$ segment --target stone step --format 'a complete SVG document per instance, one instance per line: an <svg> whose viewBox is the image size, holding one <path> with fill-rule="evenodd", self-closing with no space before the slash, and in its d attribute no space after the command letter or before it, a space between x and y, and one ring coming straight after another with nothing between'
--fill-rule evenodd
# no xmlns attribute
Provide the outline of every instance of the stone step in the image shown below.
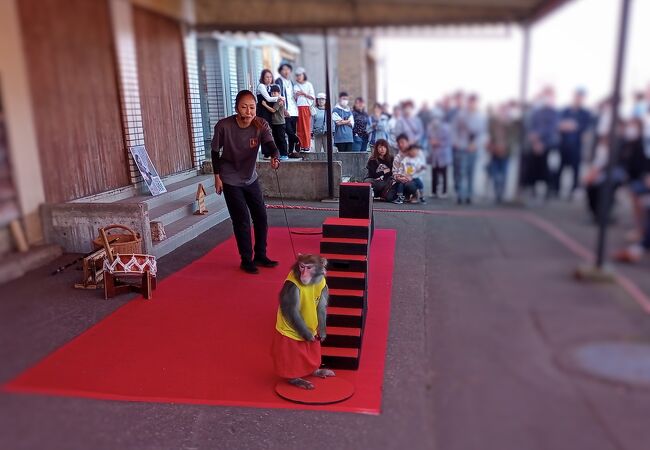
<svg viewBox="0 0 650 450"><path fill-rule="evenodd" d="M166 186L167 192L158 196L144 195L137 195L124 199L118 201L117 203L146 203L150 211L154 209L174 201L178 200L196 193L199 183L202 183L208 194L214 191L214 176L210 174L208 175L201 175L192 177Z"/></svg>
<svg viewBox="0 0 650 450"><path fill-rule="evenodd" d="M0 285L21 277L30 271L45 265L62 255L62 249L57 245L45 245L39 245L30 247L29 251L23 253L15 252L5 254L0 261Z"/></svg>
<svg viewBox="0 0 650 450"><path fill-rule="evenodd" d="M171 201L155 208L149 210L150 221L156 221L161 222L166 226L189 215L193 215L198 208L196 200L196 192L176 200ZM210 212L212 206L219 202L220 197L214 192L208 194L205 198L206 209Z"/></svg>
<svg viewBox="0 0 650 450"><path fill-rule="evenodd" d="M153 243L153 254L159 258L171 252L229 217L223 196L216 196L215 200L211 202L208 214L202 215L196 215L190 214L172 222L165 226L166 239L162 241Z"/></svg>

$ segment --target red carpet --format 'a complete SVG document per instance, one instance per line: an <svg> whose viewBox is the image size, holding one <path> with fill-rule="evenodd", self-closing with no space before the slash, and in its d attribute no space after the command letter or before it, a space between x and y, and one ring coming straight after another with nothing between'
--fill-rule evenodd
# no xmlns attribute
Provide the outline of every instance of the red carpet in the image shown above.
<svg viewBox="0 0 650 450"><path fill-rule="evenodd" d="M281 399L273 389L278 380L273 373L269 351L278 303L277 295L293 261L287 229L275 228L270 231L269 254L282 262L279 268L263 270L259 276L246 275L237 268L238 257L234 237L219 245L208 254L177 273L160 282L152 300L134 299L3 387L9 391L132 401L183 403L274 408L308 409L378 414L380 410L385 353L387 341L394 254L396 234L393 230L377 230L372 244L367 320L360 369L356 372L338 370L337 374L353 383L356 394L344 402L325 406L298 405ZM320 235L293 235L297 252L318 254Z"/></svg>

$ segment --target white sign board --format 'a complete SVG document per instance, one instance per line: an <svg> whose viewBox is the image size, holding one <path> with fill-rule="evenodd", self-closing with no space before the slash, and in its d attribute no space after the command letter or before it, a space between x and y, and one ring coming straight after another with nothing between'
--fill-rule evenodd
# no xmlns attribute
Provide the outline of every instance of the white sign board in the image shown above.
<svg viewBox="0 0 650 450"><path fill-rule="evenodd" d="M130 147L130 151L137 166L151 194L155 196L166 192L166 189L159 176L144 146L136 146Z"/></svg>

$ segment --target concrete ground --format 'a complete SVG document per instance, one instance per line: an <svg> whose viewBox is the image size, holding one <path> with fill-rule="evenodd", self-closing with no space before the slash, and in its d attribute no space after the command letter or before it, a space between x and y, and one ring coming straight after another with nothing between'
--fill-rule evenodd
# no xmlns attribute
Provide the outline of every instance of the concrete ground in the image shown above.
<svg viewBox="0 0 650 450"><path fill-rule="evenodd" d="M337 449L548 450L647 449L650 438L650 390L600 381L562 368L556 361L578 343L610 339L650 341L650 319L617 285L576 283L570 275L579 260L555 239L527 223L509 215L472 217L376 212L377 227L397 229L398 236L382 414L378 416L297 411L106 401L0 393L0 448L5 449L294 449ZM48 275L52 268L71 259L67 255L54 264L0 288L0 382L7 381L129 300L125 297L104 302L99 292L70 289L80 272L68 270L54 277ZM552 220L557 226L591 248L593 229L586 221L581 205L557 202L528 210ZM164 277L185 266L231 234L229 221L212 229L158 262ZM319 226L329 212L287 211L292 226ZM623 270L649 293L647 265ZM446 199L417 208L433 211L444 209L467 211ZM273 226L284 225L283 211L271 210L268 215ZM468 209L481 212L513 212L479 205ZM617 244L622 242L623 222L611 238Z"/></svg>

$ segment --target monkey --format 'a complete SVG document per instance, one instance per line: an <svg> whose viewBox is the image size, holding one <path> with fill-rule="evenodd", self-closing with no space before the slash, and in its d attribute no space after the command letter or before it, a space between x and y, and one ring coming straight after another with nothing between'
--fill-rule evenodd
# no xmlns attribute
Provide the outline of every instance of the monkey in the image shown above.
<svg viewBox="0 0 650 450"><path fill-rule="evenodd" d="M336 376L332 370L321 367L321 350L320 343L326 339L326 317L329 291L325 280L327 260L319 255L306 255L300 254L289 272L279 295L279 304L276 320L276 332L273 339L271 352L276 373L296 387L309 390L314 389L314 384L302 378L311 375L323 378Z"/></svg>

